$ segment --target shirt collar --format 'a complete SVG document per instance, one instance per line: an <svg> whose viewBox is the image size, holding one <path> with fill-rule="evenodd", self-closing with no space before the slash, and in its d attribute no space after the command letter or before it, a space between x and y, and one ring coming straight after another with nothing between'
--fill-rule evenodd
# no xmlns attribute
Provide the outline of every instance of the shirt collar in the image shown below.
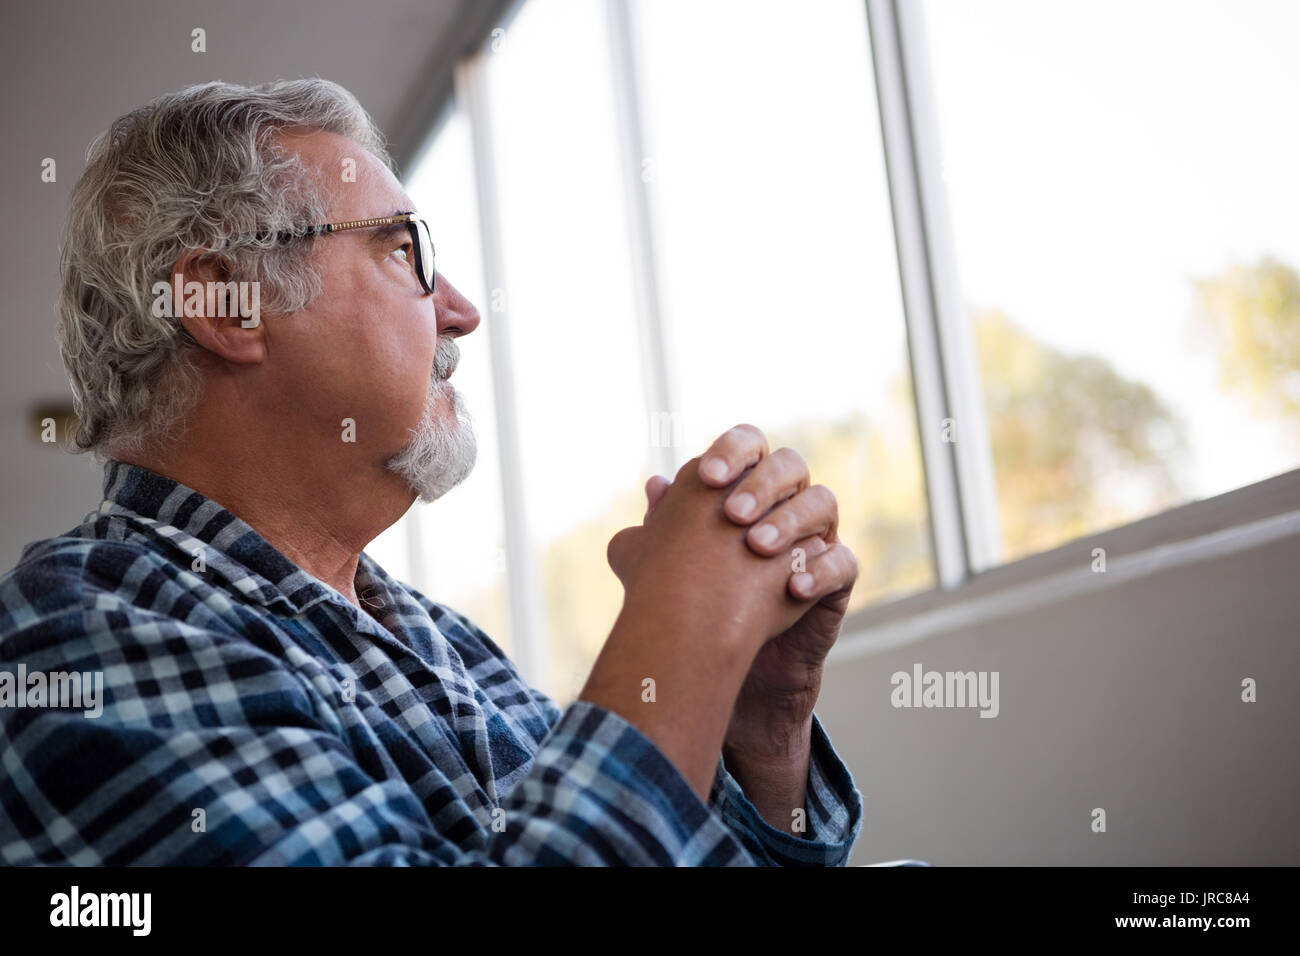
<svg viewBox="0 0 1300 956"><path fill-rule="evenodd" d="M175 480L142 467L111 459L104 467L104 498L97 513L101 516L113 516L133 522L183 554L175 556L193 568L225 579L229 588L248 599L268 607L278 605L292 613L300 613L319 601L338 593L293 563L244 521L213 500ZM377 568L363 553L359 566L370 580Z"/></svg>

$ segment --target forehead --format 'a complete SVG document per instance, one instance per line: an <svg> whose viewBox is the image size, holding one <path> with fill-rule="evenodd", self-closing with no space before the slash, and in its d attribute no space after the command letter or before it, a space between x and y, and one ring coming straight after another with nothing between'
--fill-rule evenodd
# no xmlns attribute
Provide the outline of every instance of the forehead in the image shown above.
<svg viewBox="0 0 1300 956"><path fill-rule="evenodd" d="M279 131L276 135L281 143L298 154L328 198L331 221L369 218L415 208L400 182L380 159L352 140L337 134L315 130L291 129Z"/></svg>

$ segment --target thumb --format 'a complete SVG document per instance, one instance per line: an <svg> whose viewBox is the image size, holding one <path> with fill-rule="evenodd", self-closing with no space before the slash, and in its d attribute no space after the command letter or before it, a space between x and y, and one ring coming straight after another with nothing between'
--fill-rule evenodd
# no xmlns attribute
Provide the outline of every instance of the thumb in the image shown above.
<svg viewBox="0 0 1300 956"><path fill-rule="evenodd" d="M648 505L646 512L647 517L663 497L672 482L662 475L653 475L646 482L645 489Z"/></svg>

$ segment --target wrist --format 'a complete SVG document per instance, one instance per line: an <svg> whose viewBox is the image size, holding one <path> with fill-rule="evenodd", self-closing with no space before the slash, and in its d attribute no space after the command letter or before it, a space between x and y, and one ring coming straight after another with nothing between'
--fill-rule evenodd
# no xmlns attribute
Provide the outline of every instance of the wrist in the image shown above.
<svg viewBox="0 0 1300 956"><path fill-rule="evenodd" d="M807 813L806 809L807 789L811 758L811 747L801 753L792 751L779 757L768 755L755 755L736 748L723 746L723 762L746 798L765 821L776 829L798 836L807 836Z"/></svg>
<svg viewBox="0 0 1300 956"><path fill-rule="evenodd" d="M694 599L690 594L677 594L661 589L651 594L626 589L617 621L634 621L643 626L653 626L657 632L694 636L693 641L705 641L709 649L724 655L728 661L741 665L740 673L745 674L762 644L757 629L744 613L718 606L715 602Z"/></svg>
<svg viewBox="0 0 1300 956"><path fill-rule="evenodd" d="M706 802L716 774L719 753L730 718L730 704L743 682L748 660L737 660L735 653L698 626L691 626L678 614L665 614L662 608L624 605L578 697L619 715L640 730L680 772L701 799Z"/></svg>
<svg viewBox="0 0 1300 956"><path fill-rule="evenodd" d="M810 754L812 746L812 714L810 710L806 717L773 717L769 714L761 717L751 718L741 713L733 712L723 744L723 755L730 761L761 769L785 766Z"/></svg>

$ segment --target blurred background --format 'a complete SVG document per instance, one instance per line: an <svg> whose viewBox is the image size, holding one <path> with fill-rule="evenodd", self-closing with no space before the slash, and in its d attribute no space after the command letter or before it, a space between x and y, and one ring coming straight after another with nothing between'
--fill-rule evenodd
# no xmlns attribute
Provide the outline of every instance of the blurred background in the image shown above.
<svg viewBox="0 0 1300 956"><path fill-rule="evenodd" d="M116 117L168 90L213 79L244 83L319 74L352 89L387 134L410 193L433 226L439 270L479 307L485 321L462 345L457 382L474 417L480 460L471 478L432 506L417 506L367 550L391 573L476 620L542 688L566 704L578 692L620 606L621 589L604 561L608 537L643 516L645 478L673 471L731 425L749 421L800 453L840 500L841 534L862 563L851 616L829 667L819 715L865 796L867 817L854 862L913 856L937 863L1298 863L1300 625L1300 126L1292 117L1300 76L1300 4L1278 0L1036 0L430 0L62 3L8 9L0 63L5 114L4 345L0 365L3 520L0 555L10 567L25 543L72 528L100 499L99 467L40 440L39 420L70 405L54 337L58 232L89 141ZM892 708L890 674L928 669L1001 672L1000 714ZM1094 809L1107 809L1107 831L1093 831Z"/></svg>

